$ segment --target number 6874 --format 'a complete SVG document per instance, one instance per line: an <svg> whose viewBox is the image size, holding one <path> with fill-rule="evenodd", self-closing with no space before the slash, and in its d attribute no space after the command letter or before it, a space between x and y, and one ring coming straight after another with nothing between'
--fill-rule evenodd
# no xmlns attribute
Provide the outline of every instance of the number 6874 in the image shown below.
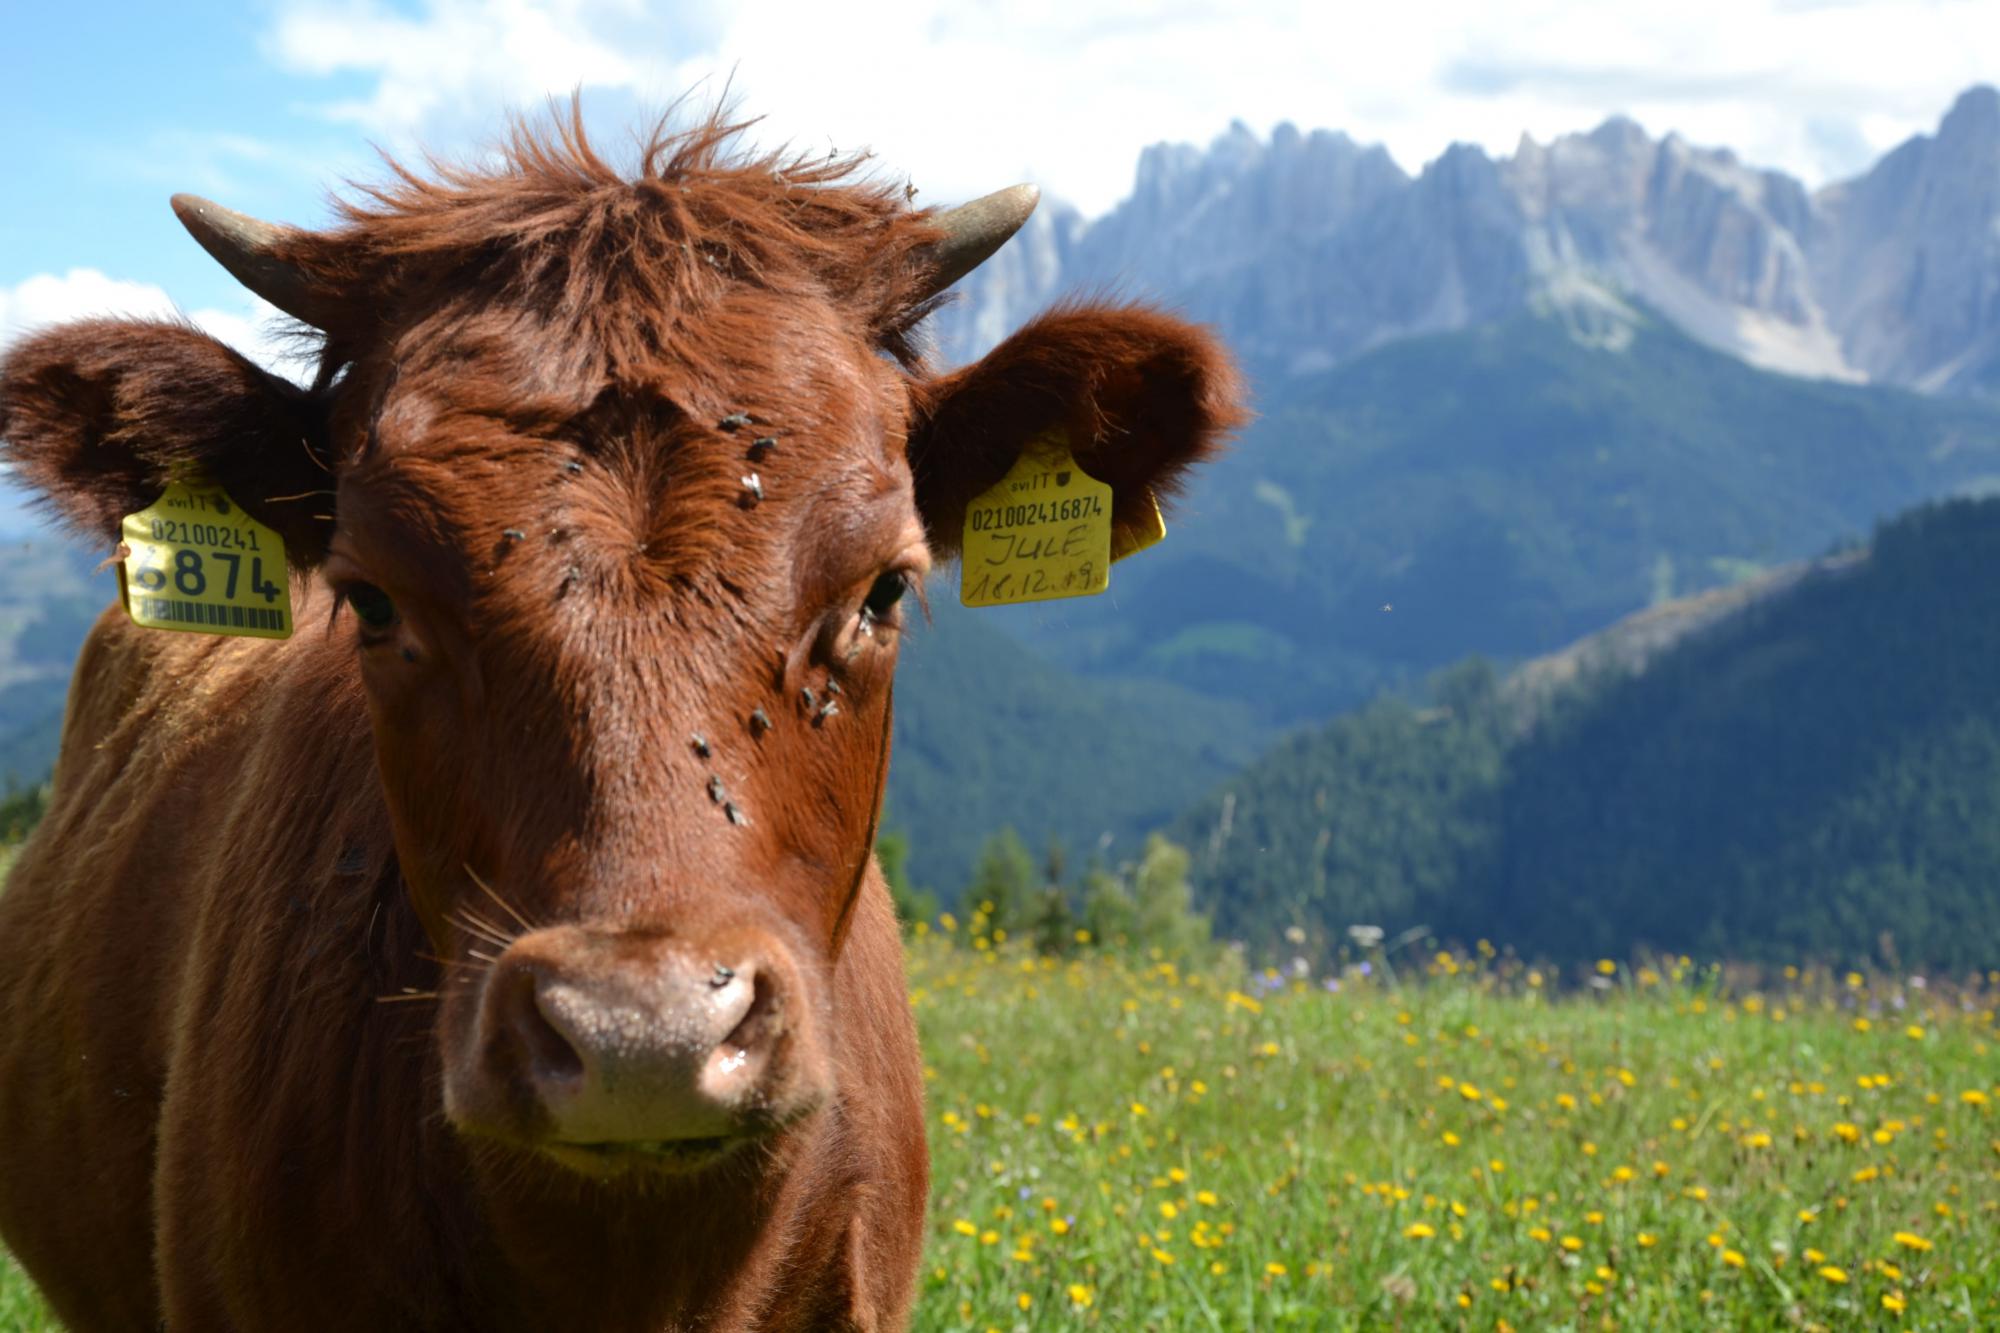
<svg viewBox="0 0 2000 1333"><path fill-rule="evenodd" d="M202 552L189 548L173 549L170 568L149 561L161 553L158 547L145 549L148 562L129 572L130 581L146 593L159 594L171 583L173 590L184 597L195 598L211 593L211 577L220 577L222 581L221 596L230 602L237 599L244 557L234 552L209 551L205 559ZM261 556L251 556L248 593L260 596L268 603L275 602L281 591L280 586L266 578ZM224 567L220 575L212 575L210 561Z"/></svg>

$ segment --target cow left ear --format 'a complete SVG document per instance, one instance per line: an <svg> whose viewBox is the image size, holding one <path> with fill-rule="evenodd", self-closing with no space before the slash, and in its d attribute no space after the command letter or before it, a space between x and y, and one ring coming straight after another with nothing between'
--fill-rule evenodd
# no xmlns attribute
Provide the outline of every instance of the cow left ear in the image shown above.
<svg viewBox="0 0 2000 1333"><path fill-rule="evenodd" d="M290 563L303 568L321 560L331 534L331 468L326 462L326 405L319 396L272 375L213 338L180 323L92 320L49 328L16 343L0 361L0 458L10 466L16 482L39 493L46 505L88 541L116 544L122 518L155 502L171 480L200 477L221 487L256 519L281 534Z"/></svg>
<svg viewBox="0 0 2000 1333"><path fill-rule="evenodd" d="M1210 331L1145 306L1087 305L1056 309L1033 320L978 362L922 386L908 444L917 500L933 552L947 558L958 553L967 504L1004 477L1029 441L1052 427L1062 429L1079 466L1113 490L1113 540L1148 529L1155 504L1175 495L1188 469L1218 452L1230 434L1248 419L1243 381L1229 353Z"/></svg>

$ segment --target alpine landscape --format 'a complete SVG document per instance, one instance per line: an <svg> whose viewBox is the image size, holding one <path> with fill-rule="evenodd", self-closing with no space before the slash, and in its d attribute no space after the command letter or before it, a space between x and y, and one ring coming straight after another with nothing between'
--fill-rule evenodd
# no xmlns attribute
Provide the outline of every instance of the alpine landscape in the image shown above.
<svg viewBox="0 0 2000 1333"><path fill-rule="evenodd" d="M1167 510L1165 540L1116 566L1107 595L976 610L959 605L957 569L939 571L903 647L880 853L903 911L930 1085L934 1188L918 1328L1971 1328L2000 1324L1994 1007L2000 970L2000 90L1979 84L1861 174L1818 186L1623 116L1500 155L1457 143L1411 174L1384 147L1292 124L1146 148L1123 202L1093 217L1054 196L930 321L935 356L969 361L1050 304L1081 293L1158 301L1218 328L1249 372L1256 418ZM115 576L17 504L0 521L0 745L10 837L33 825L56 753L69 667ZM1377 1126L1331 1157L1322 1140L1349 1121Z"/></svg>

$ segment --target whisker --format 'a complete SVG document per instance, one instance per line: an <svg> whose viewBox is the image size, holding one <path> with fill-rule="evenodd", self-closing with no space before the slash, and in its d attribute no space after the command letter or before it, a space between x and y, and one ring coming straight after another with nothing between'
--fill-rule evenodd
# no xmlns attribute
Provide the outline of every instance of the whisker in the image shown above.
<svg viewBox="0 0 2000 1333"><path fill-rule="evenodd" d="M464 863L463 868L474 884L479 888L526 931L532 931L535 927L523 915L507 902L470 867L469 863Z"/></svg>
<svg viewBox="0 0 2000 1333"><path fill-rule="evenodd" d="M464 930L472 936L503 949L511 945L512 939L491 924L462 910L459 914L447 914L446 920Z"/></svg>
<svg viewBox="0 0 2000 1333"><path fill-rule="evenodd" d="M489 969L483 966L477 967L458 960L448 959L425 953L417 954L420 959L434 963L440 966L476 976L482 975Z"/></svg>
<svg viewBox="0 0 2000 1333"><path fill-rule="evenodd" d="M496 937L509 943L518 937L519 932L511 932L501 925L492 921L464 906L460 905L457 909L459 915L463 920L479 929L487 931Z"/></svg>
<svg viewBox="0 0 2000 1333"><path fill-rule="evenodd" d="M334 472L327 464L313 449L310 442L302 436L300 440L301 445L309 460L322 471L331 476ZM330 382L325 363L322 364L321 375ZM327 387L321 384L320 388Z"/></svg>
<svg viewBox="0 0 2000 1333"><path fill-rule="evenodd" d="M434 1000L440 997L438 991L427 991L425 992L413 992L375 997L377 1003L387 1004L414 1001Z"/></svg>
<svg viewBox="0 0 2000 1333"><path fill-rule="evenodd" d="M468 956L478 959L490 965L498 962L497 957L484 954L475 949L467 949Z"/></svg>

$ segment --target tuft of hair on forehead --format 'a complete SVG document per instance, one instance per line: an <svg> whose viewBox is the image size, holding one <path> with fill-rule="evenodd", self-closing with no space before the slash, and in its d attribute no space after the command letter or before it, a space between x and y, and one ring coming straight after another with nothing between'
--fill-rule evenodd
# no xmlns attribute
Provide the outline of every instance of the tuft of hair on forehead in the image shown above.
<svg viewBox="0 0 2000 1333"><path fill-rule="evenodd" d="M546 322L550 333L598 343L616 379L620 365L672 358L701 336L693 325L731 286L748 286L781 299L824 299L874 343L911 367L920 362L910 332L939 302L926 298L929 244L938 239L927 210L910 209L903 185L867 175L868 154L750 153L739 146L756 119L737 119L725 103L691 126L673 129L676 107L662 115L641 142L635 169L623 172L605 159L586 133L578 97L563 111L554 108L541 120L517 119L501 147L473 165L427 159L427 174L387 157L390 181L353 187L358 197L335 201L339 222L326 232L291 232L278 257L301 266L353 313L326 330L329 353L357 350L393 323L440 310L456 301L519 300Z"/></svg>

